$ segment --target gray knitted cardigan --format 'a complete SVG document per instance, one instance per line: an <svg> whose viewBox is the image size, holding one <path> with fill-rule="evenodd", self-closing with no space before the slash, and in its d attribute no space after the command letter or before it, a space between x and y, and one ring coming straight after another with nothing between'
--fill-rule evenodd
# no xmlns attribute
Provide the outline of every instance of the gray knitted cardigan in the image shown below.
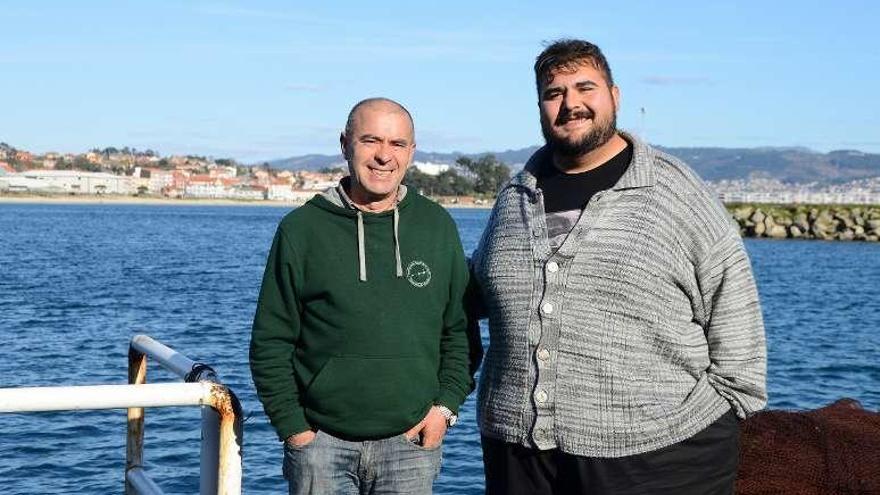
<svg viewBox="0 0 880 495"><path fill-rule="evenodd" d="M471 262L489 320L490 342L479 380L478 413L481 432L486 436L541 449L558 448L567 453L595 457L617 457L647 452L690 438L732 408L740 418L760 410L766 403L766 349L762 317L753 276L738 230L718 200L687 165L625 133L620 134L634 146L633 161L615 187L595 195L556 254L549 247L541 191L536 188L535 170L550 154L543 147L500 192L486 229Z"/></svg>

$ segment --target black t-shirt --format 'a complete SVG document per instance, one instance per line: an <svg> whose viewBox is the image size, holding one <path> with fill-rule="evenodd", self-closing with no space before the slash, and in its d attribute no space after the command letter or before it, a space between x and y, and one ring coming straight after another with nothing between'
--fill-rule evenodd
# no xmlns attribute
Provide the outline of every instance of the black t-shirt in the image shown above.
<svg viewBox="0 0 880 495"><path fill-rule="evenodd" d="M551 247L555 250L560 246L577 221L588 202L596 193L613 187L627 170L633 155L633 146L628 143L625 149L601 165L588 171L572 174L566 174L555 167L550 159L546 160L538 170L537 187L542 190L544 199L544 208Z"/></svg>

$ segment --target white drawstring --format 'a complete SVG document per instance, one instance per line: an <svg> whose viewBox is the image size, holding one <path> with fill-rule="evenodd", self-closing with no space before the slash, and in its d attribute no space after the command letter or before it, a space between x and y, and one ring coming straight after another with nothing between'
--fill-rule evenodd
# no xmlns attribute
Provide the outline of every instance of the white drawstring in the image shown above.
<svg viewBox="0 0 880 495"><path fill-rule="evenodd" d="M357 209L357 225L358 245L359 267L359 280L363 282L367 281L366 268L365 249L363 215L361 211Z"/></svg>
<svg viewBox="0 0 880 495"><path fill-rule="evenodd" d="M395 202L393 221L394 234L395 246L396 268L396 276L400 279L403 275L403 271L401 257L400 253L399 232L399 211L396 203Z"/></svg>

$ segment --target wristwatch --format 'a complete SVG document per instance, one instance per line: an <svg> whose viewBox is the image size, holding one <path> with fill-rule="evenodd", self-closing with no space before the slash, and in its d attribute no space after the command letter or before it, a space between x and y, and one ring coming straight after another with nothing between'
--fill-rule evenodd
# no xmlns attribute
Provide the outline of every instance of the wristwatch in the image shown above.
<svg viewBox="0 0 880 495"><path fill-rule="evenodd" d="M441 414L445 417L448 427L454 426L457 422L458 416L454 413L449 408L445 406L440 404L435 404Z"/></svg>

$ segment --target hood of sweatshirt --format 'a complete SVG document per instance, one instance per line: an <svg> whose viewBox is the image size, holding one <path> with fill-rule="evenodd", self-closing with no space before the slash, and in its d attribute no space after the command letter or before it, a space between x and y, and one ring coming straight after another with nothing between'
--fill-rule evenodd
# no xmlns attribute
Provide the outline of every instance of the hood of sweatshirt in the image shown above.
<svg viewBox="0 0 880 495"><path fill-rule="evenodd" d="M405 207L407 200L407 188L404 184L399 186L396 200L393 209L383 212L376 213L363 211L356 206L345 190L349 184L350 178L344 176L336 186L325 190L319 196L326 201L335 213L351 217L356 220L359 268L359 279L362 283L367 281L366 257L364 227L364 216L372 216L379 217L393 215L394 247L396 274L398 278L403 277L403 271L400 250L399 232L400 216L400 208Z"/></svg>

